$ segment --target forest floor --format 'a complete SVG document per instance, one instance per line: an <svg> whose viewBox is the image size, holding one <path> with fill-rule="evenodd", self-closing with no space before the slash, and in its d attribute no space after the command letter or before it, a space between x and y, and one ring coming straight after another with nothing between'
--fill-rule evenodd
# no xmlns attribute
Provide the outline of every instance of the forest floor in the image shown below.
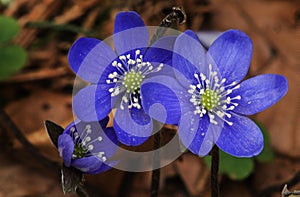
<svg viewBox="0 0 300 197"><path fill-rule="evenodd" d="M47 0L15 0L8 6L0 6L0 11L3 15L15 17L21 26L21 33L14 39L14 43L24 47L28 53L28 61L22 70L8 79L0 82L0 101L6 112L16 126L47 160L43 162L33 154L31 149L22 145L16 137L5 120L0 119L0 197L11 196L63 196L60 184L60 172L56 165L46 162L49 160L57 162L61 161L44 128L44 120L50 120L65 127L73 119L72 108L72 90L75 77L68 65L67 56L68 50L75 39L81 36L90 36L104 39L112 34L114 17L119 11L130 10L137 11L142 17L147 25L158 25L163 18L168 14L173 6L182 6L187 14L187 22L177 28L182 31L189 29L196 31L224 31L228 29L239 29L245 32L252 38L254 48L251 66L248 76L266 73L276 73L286 76L289 82L289 90L286 96L278 103L267 110L253 117L264 125L269 132L271 147L275 154L274 160L266 163L256 162L254 171L248 178L239 181L231 179L224 175L220 175L220 189L223 197L252 196L280 196L284 184L288 184L290 190L300 190L300 88L300 0L254 0L250 1L238 0L158 0L148 1L138 0L134 1L84 0L71 1ZM210 192L209 185L209 169L204 163L203 159L186 152L180 159L161 169L161 188L159 193L161 197L176 196L209 196ZM149 196L151 172L137 173L130 173L114 169L105 173L86 177L88 183L94 192L95 196L125 196L136 197Z"/></svg>

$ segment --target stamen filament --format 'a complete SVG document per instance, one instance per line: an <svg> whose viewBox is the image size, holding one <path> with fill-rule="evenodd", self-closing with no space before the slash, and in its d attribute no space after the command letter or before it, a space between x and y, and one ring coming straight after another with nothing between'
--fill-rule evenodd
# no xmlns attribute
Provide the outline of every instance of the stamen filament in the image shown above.
<svg viewBox="0 0 300 197"><path fill-rule="evenodd" d="M119 56L118 60L113 61L112 66L116 68L118 72L115 71L109 74L106 80L106 84L111 84L115 83L116 86L108 90L111 96L117 96L123 94L121 98L120 108L124 111L125 104L128 104L128 108L134 107L138 109L142 108L141 107L140 102L141 102L140 89L141 84L147 75L151 73L158 72L162 69L164 65L162 63L158 65L155 69L150 62L143 62L143 56L140 50L135 51L134 59L131 59L131 54L123 55Z"/></svg>
<svg viewBox="0 0 300 197"><path fill-rule="evenodd" d="M241 100L241 96L237 95L233 97L230 96L232 92L241 86L235 82L233 82L228 85L224 85L227 80L224 78L219 79L217 71L213 71L211 63L209 66L209 75L207 76L202 73L199 74L197 73L194 74L194 78L196 79L196 84L190 84L188 92L191 96L190 101L195 107L194 114L199 114L200 117L202 117L206 114L208 115L209 119L212 124L219 124L216 120L217 117L232 127L233 123L229 120L232 116L231 111L235 109L239 104L233 101Z"/></svg>

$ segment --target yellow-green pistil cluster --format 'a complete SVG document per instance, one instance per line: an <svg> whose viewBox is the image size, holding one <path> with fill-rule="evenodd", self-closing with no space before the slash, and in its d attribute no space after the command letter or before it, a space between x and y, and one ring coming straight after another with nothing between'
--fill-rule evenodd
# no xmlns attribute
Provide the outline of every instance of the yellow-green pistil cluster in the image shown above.
<svg viewBox="0 0 300 197"><path fill-rule="evenodd" d="M207 76L202 73L195 73L194 76L197 82L196 84L191 84L188 92L191 96L190 102L195 106L194 115L199 114L200 117L202 117L206 114L208 115L210 122L214 124L219 124L215 117L217 117L231 126L233 123L227 119L230 119L232 115L228 112L232 110L239 104L234 100L240 100L242 96L238 95L232 98L230 95L234 89L237 89L241 86L234 82L230 84L225 86L226 79L224 78L220 80L216 72L212 70L212 65L209 65L209 72Z"/></svg>
<svg viewBox="0 0 300 197"><path fill-rule="evenodd" d="M89 152L93 154L103 161L104 163L107 159L104 151L97 151L95 153L94 144L95 143L99 143L103 140L102 136L96 136L98 137L93 139L91 133L92 135L93 130L91 125L87 124L84 129L80 135L79 134L74 126L70 128L71 134L73 138L74 142L74 147L73 156L72 154L73 159L77 159L85 157Z"/></svg>
<svg viewBox="0 0 300 197"><path fill-rule="evenodd" d="M140 94L140 87L142 82L147 75L151 73L160 71L164 65L162 64L154 68L150 62L143 62L143 55L140 54L140 50L136 50L134 59L131 56L131 54L123 55L119 56L118 60L112 61L112 66L115 67L118 72L115 71L109 74L106 83L109 84L116 84L115 87L108 89L112 97L119 96L123 94L121 98L120 109L124 110L125 105L129 108L136 107L134 108L140 109L141 107L140 103L141 99Z"/></svg>
<svg viewBox="0 0 300 197"><path fill-rule="evenodd" d="M218 92L215 92L209 89L206 89L202 95L201 99L201 103L203 107L204 107L208 110L211 111L211 110L219 105L220 105L219 99L220 101L220 95L219 97Z"/></svg>
<svg viewBox="0 0 300 197"><path fill-rule="evenodd" d="M134 94L138 92L139 90L144 77L141 73L142 72L137 72L133 70L126 74L125 75L124 79L123 84L127 90L127 92L133 93Z"/></svg>
<svg viewBox="0 0 300 197"><path fill-rule="evenodd" d="M80 158L83 158L88 152L88 151L85 147L80 144L79 145L75 145L73 154L73 158L78 158L76 159Z"/></svg>

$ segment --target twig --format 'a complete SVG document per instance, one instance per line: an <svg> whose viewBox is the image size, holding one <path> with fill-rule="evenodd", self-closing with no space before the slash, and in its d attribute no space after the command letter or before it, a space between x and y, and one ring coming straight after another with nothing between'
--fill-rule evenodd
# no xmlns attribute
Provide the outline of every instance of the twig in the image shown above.
<svg viewBox="0 0 300 197"><path fill-rule="evenodd" d="M300 182L300 171L299 171L293 176L295 177L291 177L293 178L289 180L284 183L279 184L277 185L273 185L264 189L260 194L259 196L261 197L265 196L269 196L273 193L278 192L286 185L289 185L291 187L295 185Z"/></svg>
<svg viewBox="0 0 300 197"><path fill-rule="evenodd" d="M211 151L211 157L212 155L211 164L211 196L214 197L219 197L219 189L218 180L219 162L219 148L215 145Z"/></svg>
<svg viewBox="0 0 300 197"><path fill-rule="evenodd" d="M69 70L65 67L60 67L58 68L43 68L39 70L26 73L19 74L15 75L4 81L1 83L7 83L11 84L20 83L30 82L46 80L60 77L68 74Z"/></svg>
<svg viewBox="0 0 300 197"><path fill-rule="evenodd" d="M0 123L3 127L12 132L15 136L28 152L30 152L32 156L36 158L37 160L45 165L55 169L55 170L59 171L60 167L58 163L55 162L50 160L39 153L38 151L26 138L14 123L2 108L0 108Z"/></svg>
<svg viewBox="0 0 300 197"><path fill-rule="evenodd" d="M67 24L57 24L53 22L47 21L36 21L34 22L28 22L25 27L34 28L49 29L57 31L63 31L75 33L81 33L88 36L92 33L78 26Z"/></svg>
<svg viewBox="0 0 300 197"><path fill-rule="evenodd" d="M281 197L285 197L294 196L292 197L300 196L300 191L298 190L296 190L292 192L287 189L287 185L286 183L282 191L281 196Z"/></svg>

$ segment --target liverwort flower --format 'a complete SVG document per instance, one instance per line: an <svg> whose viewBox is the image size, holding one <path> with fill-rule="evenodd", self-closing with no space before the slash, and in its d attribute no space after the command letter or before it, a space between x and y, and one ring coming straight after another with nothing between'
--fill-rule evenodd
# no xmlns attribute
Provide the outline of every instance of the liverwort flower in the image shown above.
<svg viewBox="0 0 300 197"><path fill-rule="evenodd" d="M109 169L118 162L109 160L118 148L116 135L112 127L106 128L108 118L106 118L99 122L84 122L77 120L71 123L58 138L58 148L60 155L63 159L65 166L69 167L72 166L77 169L84 173L91 174L95 174L109 170Z"/></svg>
<svg viewBox="0 0 300 197"><path fill-rule="evenodd" d="M155 119L169 123L178 124L178 130L181 141L189 150L195 154L202 156L207 155L214 145L216 145L225 152L234 156L241 157L250 157L259 154L263 147L263 136L257 125L245 115L253 115L273 105L285 95L288 89L287 81L285 77L275 74L265 74L254 77L241 82L248 72L252 54L252 41L246 34L238 30L230 30L225 32L214 41L207 51L202 47L196 34L189 30L177 37L174 47L173 64L177 79L165 76L156 76L144 82L141 88L142 96L149 95L143 99L143 104L145 111L151 115ZM157 102L164 107L157 107Z"/></svg>
<svg viewBox="0 0 300 197"><path fill-rule="evenodd" d="M148 47L149 39L148 30L143 21L137 13L133 12L119 12L115 19L113 40L114 42L114 50L102 41L92 38L80 38L74 43L69 52L68 59L72 69L76 74L91 84L77 93L73 100L73 109L75 114L80 120L87 121L93 121L100 120L107 116L113 108L117 108L114 115L114 127L117 135L120 142L127 145L138 145L144 142L151 134L153 129L152 120L144 111L141 101L141 96L140 87L143 81L149 77L161 73L166 72L165 65L170 64L172 57L172 48L175 40L174 36L164 37L158 40L152 45Z"/></svg>

